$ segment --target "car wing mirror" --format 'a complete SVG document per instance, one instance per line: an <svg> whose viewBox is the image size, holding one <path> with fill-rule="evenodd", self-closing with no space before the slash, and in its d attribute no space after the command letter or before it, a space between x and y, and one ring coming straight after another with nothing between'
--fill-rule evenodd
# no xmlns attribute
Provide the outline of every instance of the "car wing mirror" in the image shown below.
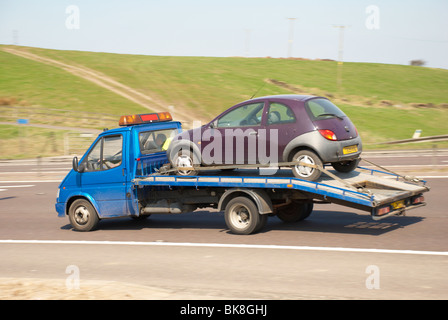
<svg viewBox="0 0 448 320"><path fill-rule="evenodd" d="M214 121L209 124L209 128L213 128L212 129L217 127L217 121Z"/></svg>

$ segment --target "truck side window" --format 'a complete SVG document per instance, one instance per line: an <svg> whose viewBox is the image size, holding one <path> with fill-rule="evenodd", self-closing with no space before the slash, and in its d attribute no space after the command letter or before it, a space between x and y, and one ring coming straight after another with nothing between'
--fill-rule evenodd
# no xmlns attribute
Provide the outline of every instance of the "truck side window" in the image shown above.
<svg viewBox="0 0 448 320"><path fill-rule="evenodd" d="M164 129L166 130L148 131L140 132L139 135L140 148L142 154L149 154L157 152L166 151L168 147L174 136L178 133L178 129Z"/></svg>
<svg viewBox="0 0 448 320"><path fill-rule="evenodd" d="M117 135L115 136L107 136L102 138L97 142L88 155L84 161L86 161L86 172L91 171L96 171L107 170L112 168L117 167L121 164L122 160L122 135Z"/></svg>

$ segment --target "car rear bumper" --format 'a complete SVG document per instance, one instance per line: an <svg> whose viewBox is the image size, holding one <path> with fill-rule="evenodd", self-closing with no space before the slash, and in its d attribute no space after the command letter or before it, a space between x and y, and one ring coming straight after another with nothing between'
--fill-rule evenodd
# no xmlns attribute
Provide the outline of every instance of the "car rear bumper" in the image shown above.
<svg viewBox="0 0 448 320"><path fill-rule="evenodd" d="M358 158L362 152L362 144L361 140L358 135L358 137L353 139L341 141L328 141L324 143L325 147L323 149L319 150L322 154L321 155L323 162L335 162L348 161L353 160ZM353 151L354 148L357 151Z"/></svg>
<svg viewBox="0 0 448 320"><path fill-rule="evenodd" d="M324 163L347 161L353 160L358 158L362 152L362 142L359 136L353 139L338 141L330 141L325 138L317 131L312 131L299 136L292 140L286 147L283 154L284 161L289 161L293 155L294 151L300 148L310 149L317 153ZM344 148L350 147L355 146L357 151L354 152L344 153Z"/></svg>

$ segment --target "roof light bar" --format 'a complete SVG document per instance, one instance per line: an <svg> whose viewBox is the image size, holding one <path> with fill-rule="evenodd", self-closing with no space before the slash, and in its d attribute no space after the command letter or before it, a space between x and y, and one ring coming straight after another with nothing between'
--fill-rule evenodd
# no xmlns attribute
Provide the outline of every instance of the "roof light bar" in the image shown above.
<svg viewBox="0 0 448 320"><path fill-rule="evenodd" d="M147 123L158 122L171 121L172 117L170 113L168 112L158 112L160 113L142 114L128 115L122 116L120 117L119 124L121 126L130 126L134 125Z"/></svg>

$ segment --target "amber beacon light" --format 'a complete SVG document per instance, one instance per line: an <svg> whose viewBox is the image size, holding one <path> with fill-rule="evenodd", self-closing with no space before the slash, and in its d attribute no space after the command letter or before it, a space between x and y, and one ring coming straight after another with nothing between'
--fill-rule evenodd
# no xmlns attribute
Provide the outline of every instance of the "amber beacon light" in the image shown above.
<svg viewBox="0 0 448 320"><path fill-rule="evenodd" d="M147 123L159 122L170 121L172 120L172 115L168 112L161 112L157 113L143 114L129 115L125 115L120 117L119 124L121 126L129 126Z"/></svg>

